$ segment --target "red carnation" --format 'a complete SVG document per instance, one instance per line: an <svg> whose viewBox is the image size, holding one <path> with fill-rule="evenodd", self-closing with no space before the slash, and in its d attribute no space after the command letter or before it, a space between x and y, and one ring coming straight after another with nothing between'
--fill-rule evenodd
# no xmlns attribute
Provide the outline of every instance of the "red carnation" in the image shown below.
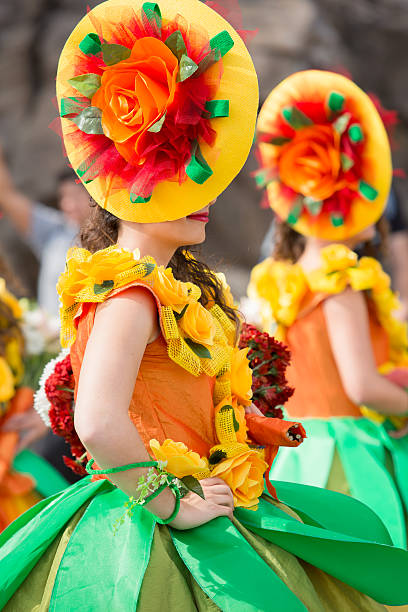
<svg viewBox="0 0 408 612"><path fill-rule="evenodd" d="M282 405L294 394L294 389L287 384L286 375L286 370L290 362L291 355L287 347L266 333L262 333L253 325L243 324L241 332L239 346L243 348L249 347L248 357L253 373L253 382L252 386L254 403L266 417L283 418Z"/></svg>

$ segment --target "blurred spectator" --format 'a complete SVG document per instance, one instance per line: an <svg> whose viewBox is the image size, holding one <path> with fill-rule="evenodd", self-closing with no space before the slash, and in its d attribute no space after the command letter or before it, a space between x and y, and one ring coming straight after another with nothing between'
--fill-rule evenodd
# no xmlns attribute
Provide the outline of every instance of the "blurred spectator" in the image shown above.
<svg viewBox="0 0 408 612"><path fill-rule="evenodd" d="M401 201L393 185L390 194L385 212L385 216L389 225L390 233L388 239L389 254L388 261L382 263L392 278L393 287L399 294L402 308L394 314L403 320L408 320L408 274L406 263L408 260L408 225L403 213ZM274 239L275 219L273 219L265 236L262 243L260 253L260 261L272 255L274 244Z"/></svg>
<svg viewBox="0 0 408 612"><path fill-rule="evenodd" d="M40 267L38 282L38 304L51 314L58 315L58 300L56 290L56 285L59 275L64 269L66 253L69 248L75 245L75 240L80 226L88 215L90 204L89 195L83 187L75 182L73 171L68 169L59 177L58 188L58 210L32 200L21 192L15 185L3 156L0 150L0 209L11 221L23 239L27 242L39 259Z"/></svg>

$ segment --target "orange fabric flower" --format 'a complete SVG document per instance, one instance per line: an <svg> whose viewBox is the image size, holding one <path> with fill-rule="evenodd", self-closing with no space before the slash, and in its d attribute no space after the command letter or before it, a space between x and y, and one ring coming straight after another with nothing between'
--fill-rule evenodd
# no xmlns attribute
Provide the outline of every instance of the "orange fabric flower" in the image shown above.
<svg viewBox="0 0 408 612"><path fill-rule="evenodd" d="M174 99L178 69L177 58L163 42L153 37L146 37L136 41L132 49L130 57L106 68L101 78L101 86L92 98L92 105L102 110L102 124L105 135L112 140L121 156L131 164L137 165L141 162L142 138L150 127L162 117Z"/></svg>
<svg viewBox="0 0 408 612"><path fill-rule="evenodd" d="M181 442L176 442L170 439L166 439L162 445L155 439L151 439L149 444L157 461L167 461L166 471L178 478L182 478L188 475L192 475L198 472L205 470L208 466L207 460L194 451L189 450L185 444Z"/></svg>
<svg viewBox="0 0 408 612"><path fill-rule="evenodd" d="M315 125L298 130L294 138L282 147L278 162L281 181L298 193L312 198L317 201L325 200L331 196L337 191L347 186L347 181L338 179L341 169L340 146L340 135L330 126Z"/></svg>
<svg viewBox="0 0 408 612"><path fill-rule="evenodd" d="M234 499L234 505L237 507L242 507L256 510L259 498L262 494L263 490L263 476L268 466L256 450L250 449L232 457L223 460L212 470L212 477L218 477L225 481L231 489Z"/></svg>
<svg viewBox="0 0 408 612"><path fill-rule="evenodd" d="M210 346L214 345L214 339L216 332L216 328L214 319L210 313L198 302L189 305L180 321L180 326L189 338L198 343Z"/></svg>
<svg viewBox="0 0 408 612"><path fill-rule="evenodd" d="M231 387L232 395L236 397L239 403L250 406L252 397L252 373L247 356L249 348L239 350L238 348L234 348L231 359Z"/></svg>
<svg viewBox="0 0 408 612"><path fill-rule="evenodd" d="M171 306L175 311L180 312L186 304L195 302L201 296L193 293L194 284L190 283L182 282L174 278L172 270L169 268L165 269L161 266L156 269L156 275L154 285L154 290L162 305L167 306Z"/></svg>

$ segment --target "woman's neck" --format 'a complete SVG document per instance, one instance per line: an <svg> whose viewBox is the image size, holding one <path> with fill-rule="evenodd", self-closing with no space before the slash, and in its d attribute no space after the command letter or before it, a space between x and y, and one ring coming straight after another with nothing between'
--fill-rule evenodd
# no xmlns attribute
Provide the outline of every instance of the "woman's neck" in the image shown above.
<svg viewBox="0 0 408 612"><path fill-rule="evenodd" d="M343 244L351 249L355 248L355 243L353 240L335 241L331 242L331 241L322 240L317 238L309 237L306 241L304 251L298 261L298 262L306 272L319 268L321 264L321 259L320 254L322 249L333 243L339 244Z"/></svg>
<svg viewBox="0 0 408 612"><path fill-rule="evenodd" d="M157 239L153 234L153 236L142 229L143 224L121 221L120 226L117 243L121 247L129 249L132 251L136 249L140 250L141 257L148 255L154 258L158 265L162 265L167 266L173 256L175 251L174 246L165 242L161 239Z"/></svg>

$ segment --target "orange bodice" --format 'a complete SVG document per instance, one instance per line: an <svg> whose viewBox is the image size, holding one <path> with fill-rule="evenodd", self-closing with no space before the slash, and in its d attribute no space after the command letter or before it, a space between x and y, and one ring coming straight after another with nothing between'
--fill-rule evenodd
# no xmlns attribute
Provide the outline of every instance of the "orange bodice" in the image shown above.
<svg viewBox="0 0 408 612"><path fill-rule="evenodd" d="M217 443L214 422L214 409L212 396L215 380L205 375L195 377L168 358L166 342L161 334L158 339L147 346L142 360L129 409L129 415L148 451L150 439L155 438L161 443L167 438L183 442L191 449L202 455L208 455L209 449ZM93 326L97 304L85 304L79 317L76 341L71 349L71 359L75 380L78 381L81 366L87 342Z"/></svg>
<svg viewBox="0 0 408 612"><path fill-rule="evenodd" d="M323 309L323 302L326 296L309 294L303 302L302 307L295 322L287 331L286 341L292 353L292 361L287 372L287 377L290 385L295 387L295 392L286 405L288 414L299 418L316 417L326 418L340 416L362 416L358 406L349 400L344 390L330 344ZM367 298L371 341L376 363L380 365L388 360L389 350L388 336L378 320L373 302Z"/></svg>

